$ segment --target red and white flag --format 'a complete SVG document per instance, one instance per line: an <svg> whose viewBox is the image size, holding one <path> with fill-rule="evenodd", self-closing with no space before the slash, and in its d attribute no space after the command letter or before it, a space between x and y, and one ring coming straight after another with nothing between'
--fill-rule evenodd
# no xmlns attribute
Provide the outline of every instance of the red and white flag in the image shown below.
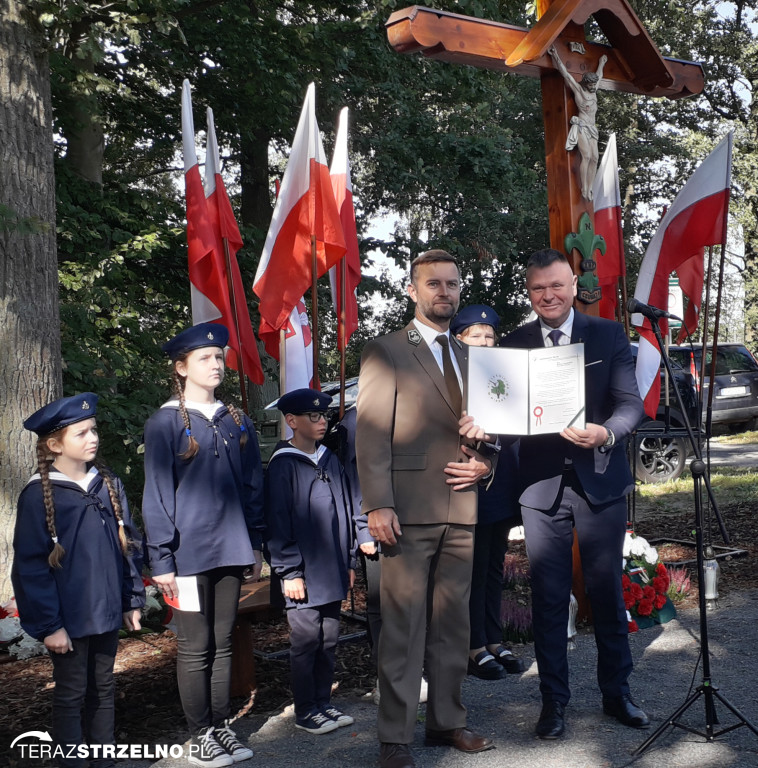
<svg viewBox="0 0 758 768"><path fill-rule="evenodd" d="M313 381L313 355L311 330L304 301L301 297L293 309L285 327L285 385L284 390L288 392L301 388L312 387Z"/></svg>
<svg viewBox="0 0 758 768"><path fill-rule="evenodd" d="M261 325L259 333L271 355L278 359L278 332L288 320L293 309L307 291L312 281L311 235L315 236L317 259L316 278L321 277L345 255L346 247L322 142L315 115L315 85L310 83L299 120L291 152L252 289L260 298Z"/></svg>
<svg viewBox="0 0 758 768"><path fill-rule="evenodd" d="M330 173L335 199L339 213L347 248L345 258L345 324L344 341L346 345L352 334L358 327L358 311L356 290L361 278L359 252L352 192L351 174L348 153L348 117L349 111L347 107L341 110ZM329 273L334 305L339 324L342 314L341 264L330 269ZM338 338L341 345L342 337L339 333Z"/></svg>
<svg viewBox="0 0 758 768"><path fill-rule="evenodd" d="M212 111L208 109L208 124L206 154L205 187L201 184L196 152L190 86L186 79L183 84L182 103L182 123L187 209L187 232L193 323L218 322L226 326L230 333L226 361L227 366L244 372L255 383L262 384L264 379L255 337L250 319L236 254L243 243L220 172L218 150ZM229 252L229 270L227 266L224 244L225 238ZM229 273L231 273L233 292L229 288Z"/></svg>
<svg viewBox="0 0 758 768"><path fill-rule="evenodd" d="M724 243L726 233L731 179L732 132L731 131L699 166L682 189L666 213L648 247L642 262L634 297L643 303L664 309L668 307L669 276L693 257L702 258L704 247ZM640 340L636 371L637 382L645 404L645 411L651 418L655 417L660 397L660 353L649 321L638 314L633 314L632 323L639 328ZM668 326L666 319L660 319L661 333L667 334Z"/></svg>
<svg viewBox="0 0 758 768"><path fill-rule="evenodd" d="M603 237L607 246L605 254L601 254L597 260L597 275L602 294L599 304L599 316L613 320L617 319L618 291L618 279L626 274L623 240L622 214L618 175L616 135L612 133L598 168L593 185L594 225L595 233Z"/></svg>
<svg viewBox="0 0 758 768"><path fill-rule="evenodd" d="M207 132L205 183L205 193L208 204L208 210L216 241L217 264L221 277L221 290L220 299L223 304L222 317L230 332L229 345L230 349L226 357L226 365L240 371L239 358L241 354L245 373L254 383L263 384L264 377L254 333L245 296L244 287L236 255L243 244L241 236L220 171L219 155L212 109L207 108ZM225 243L228 250L228 265L225 250ZM230 290L228 273L232 274Z"/></svg>

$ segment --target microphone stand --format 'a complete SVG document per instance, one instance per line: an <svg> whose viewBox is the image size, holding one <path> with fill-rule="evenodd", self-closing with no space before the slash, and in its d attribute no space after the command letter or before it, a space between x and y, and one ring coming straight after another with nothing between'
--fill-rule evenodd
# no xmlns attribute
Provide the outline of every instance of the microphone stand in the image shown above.
<svg viewBox="0 0 758 768"><path fill-rule="evenodd" d="M678 727L712 741L719 736L744 725L758 736L758 729L737 708L733 706L712 682L711 673L705 591L703 531L702 485L706 488L725 543L729 545L729 538L713 495L699 443L696 439L685 409L678 387L673 386L691 446L695 456L690 465L693 481L697 559L697 568L699 599L700 651L703 667L702 683L661 725L649 738L633 751L632 755L640 755L671 726ZM706 723L704 732L680 722L678 718L702 696L704 698ZM672 366L665 349L658 321L655 316L648 316L660 350L669 378L674 381ZM716 732L713 726L719 724L715 706L716 699L735 715L740 721Z"/></svg>

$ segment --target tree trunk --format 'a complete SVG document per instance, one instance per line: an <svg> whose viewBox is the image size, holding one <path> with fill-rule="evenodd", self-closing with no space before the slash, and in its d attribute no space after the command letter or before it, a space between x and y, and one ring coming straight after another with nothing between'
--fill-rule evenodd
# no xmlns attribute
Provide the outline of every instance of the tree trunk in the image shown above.
<svg viewBox="0 0 758 768"><path fill-rule="evenodd" d="M23 428L23 419L61 393L61 362L55 220L55 196L49 66L42 39L25 0L0 0L0 62L13 62L13 66L0 66L0 602L5 602L12 594L9 575L12 556L12 542L16 500L35 466L35 438Z"/></svg>

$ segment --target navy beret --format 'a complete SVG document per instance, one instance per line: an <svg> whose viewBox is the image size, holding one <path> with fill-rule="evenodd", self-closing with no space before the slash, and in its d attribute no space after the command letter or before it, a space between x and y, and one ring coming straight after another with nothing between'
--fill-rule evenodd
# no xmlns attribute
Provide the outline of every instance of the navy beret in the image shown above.
<svg viewBox="0 0 758 768"><path fill-rule="evenodd" d="M98 400L98 396L90 391L57 400L41 408L24 421L24 427L40 436L49 435L71 424L96 416L96 408Z"/></svg>
<svg viewBox="0 0 758 768"><path fill-rule="evenodd" d="M277 403L277 408L284 414L293 414L297 415L309 412L325 412L331 403L332 397L316 390L307 388L300 388L287 393L280 398Z"/></svg>
<svg viewBox="0 0 758 768"><path fill-rule="evenodd" d="M177 360L182 355L195 349L212 346L222 348L226 347L229 337L229 331L225 326L217 323L199 323L183 331L162 345L162 351L173 361Z"/></svg>
<svg viewBox="0 0 758 768"><path fill-rule="evenodd" d="M499 317L491 307L484 305L470 305L461 310L452 320L450 324L450 331L453 335L457 335L470 326L477 324L486 324L492 326L495 330L499 324Z"/></svg>

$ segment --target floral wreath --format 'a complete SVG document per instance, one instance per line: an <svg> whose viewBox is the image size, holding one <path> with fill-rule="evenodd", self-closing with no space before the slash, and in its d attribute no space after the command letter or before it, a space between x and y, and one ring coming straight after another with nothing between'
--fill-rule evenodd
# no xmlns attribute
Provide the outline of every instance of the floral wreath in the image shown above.
<svg viewBox="0 0 758 768"><path fill-rule="evenodd" d="M622 581L623 598L629 624L629 632L637 632L641 624L646 626L666 620L661 615L661 609L670 604L667 594L670 584L670 577L666 566L658 560L657 550L642 537L637 536L632 532L627 532L624 544L624 554Z"/></svg>

